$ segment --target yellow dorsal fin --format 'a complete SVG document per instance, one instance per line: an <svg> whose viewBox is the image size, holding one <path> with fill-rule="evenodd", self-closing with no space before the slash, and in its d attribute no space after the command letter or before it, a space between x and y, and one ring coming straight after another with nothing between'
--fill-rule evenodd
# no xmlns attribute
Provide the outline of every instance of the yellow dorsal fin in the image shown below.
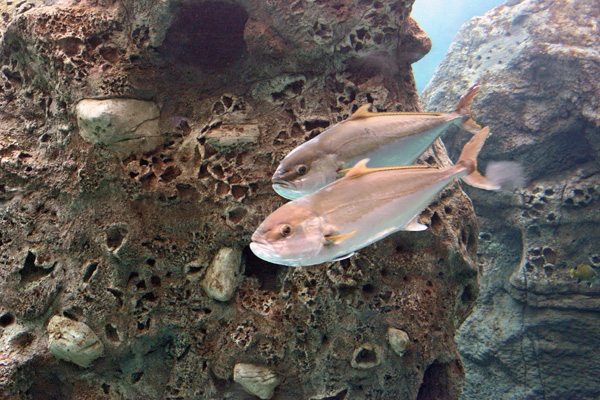
<svg viewBox="0 0 600 400"><path fill-rule="evenodd" d="M365 104L359 108L350 116L348 120L352 120L366 118L374 116L395 116L393 115L402 116L441 116L446 115L442 113L422 112L373 112L369 111L371 104Z"/></svg>
<svg viewBox="0 0 600 400"><path fill-rule="evenodd" d="M349 169L345 176L345 178L350 179L358 177L370 172L370 168L367 168L366 165L369 161L370 160L369 158L365 158L356 163L353 167Z"/></svg>
<svg viewBox="0 0 600 400"><path fill-rule="evenodd" d="M351 168L343 169L338 171L339 174L346 174L345 177L350 179L374 172L394 170L424 169L428 169L435 168L430 166L420 165L396 166L385 167L369 168L365 166L370 159L363 159L356 164Z"/></svg>
<svg viewBox="0 0 600 400"><path fill-rule="evenodd" d="M330 236L326 236L326 239L336 245L340 244L341 242L354 236L358 231L359 230L355 230L347 234L336 235Z"/></svg>
<svg viewBox="0 0 600 400"><path fill-rule="evenodd" d="M361 118L365 118L373 115L377 113L375 113L369 112L370 104L365 104L357 109L349 118L349 120L359 119Z"/></svg>

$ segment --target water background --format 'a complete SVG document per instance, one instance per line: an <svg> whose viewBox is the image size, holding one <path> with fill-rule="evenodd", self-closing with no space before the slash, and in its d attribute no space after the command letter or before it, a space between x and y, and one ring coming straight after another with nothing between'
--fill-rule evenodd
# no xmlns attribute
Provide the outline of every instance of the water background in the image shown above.
<svg viewBox="0 0 600 400"><path fill-rule="evenodd" d="M504 4L505 0L418 0L414 3L411 15L432 40L432 50L421 60L413 65L413 70L418 92L422 91L433 75L435 70L442 60L460 28L463 24L475 16L479 16L500 5Z"/></svg>

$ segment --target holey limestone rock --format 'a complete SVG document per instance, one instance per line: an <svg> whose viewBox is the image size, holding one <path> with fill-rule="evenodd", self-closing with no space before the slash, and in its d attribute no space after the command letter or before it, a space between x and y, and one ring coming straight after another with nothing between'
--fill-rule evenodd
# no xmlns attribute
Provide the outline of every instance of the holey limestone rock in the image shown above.
<svg viewBox="0 0 600 400"><path fill-rule="evenodd" d="M57 358L74 363L82 367L89 367L94 360L104 355L104 346L96 334L84 323L72 320L68 318L58 315L51 318L47 328L48 336L48 349Z"/></svg>
<svg viewBox="0 0 600 400"><path fill-rule="evenodd" d="M136 99L115 98L103 100L85 99L80 101L76 108L78 125L80 133L84 140L90 143L103 145L125 157L133 153L140 153L154 149L163 142L159 129L159 110L155 103Z"/></svg>
<svg viewBox="0 0 600 400"><path fill-rule="evenodd" d="M371 102L378 111L418 111L419 105L410 63L427 52L429 41L409 15L413 1L183 0L29 0L1 8L0 35L0 396L12 399L164 400L175 399L238 400L253 397L233 378L236 363L268 367L263 383L279 381L272 399L412 400L417 399L458 400L465 375L453 337L458 325L468 316L478 294L477 227L471 202L458 183L448 186L420 217L426 232L398 232L342 261L308 268L289 268L261 261L249 249L250 238L262 220L285 202L272 189L271 177L282 158L297 146L348 117L361 106ZM46 346L46 327L52 314L86 323L104 345L106 355L85 369L50 355ZM394 76L373 76L349 70L348 61L364 53L387 52ZM410 336L410 347L402 358L388 344L388 327L404 330ZM419 161L442 167L450 162L438 141ZM18 328L24 333L13 340L6 330Z"/></svg>

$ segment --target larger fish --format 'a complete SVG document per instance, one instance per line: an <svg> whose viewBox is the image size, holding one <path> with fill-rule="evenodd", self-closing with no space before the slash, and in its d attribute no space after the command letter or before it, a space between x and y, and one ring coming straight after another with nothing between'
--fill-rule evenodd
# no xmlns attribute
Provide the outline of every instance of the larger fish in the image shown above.
<svg viewBox="0 0 600 400"><path fill-rule="evenodd" d="M499 186L491 182L477 171L476 158L490 131L485 127L466 144L456 165L444 169L422 166L375 168L366 168L367 160L363 160L356 165L341 179L312 194L287 203L268 216L252 236L251 250L260 258L273 263L291 266L307 266L342 259L349 256L354 252L399 230L421 230L426 228L416 222L417 216L435 197L441 190L456 178L460 178L470 185L487 190L498 190Z"/></svg>
<svg viewBox="0 0 600 400"><path fill-rule="evenodd" d="M474 84L460 99L454 111L448 114L434 113L410 113L396 112L374 113L368 111L369 105L362 106L348 119L328 129L315 138L297 147L283 159L272 178L273 188L280 195L289 199L295 199L314 192L339 178L339 171L351 167L364 158L370 158L370 167L398 166L412 164L450 125L458 125L475 134L480 128L470 117L469 109L473 98L479 90L479 86Z"/></svg>

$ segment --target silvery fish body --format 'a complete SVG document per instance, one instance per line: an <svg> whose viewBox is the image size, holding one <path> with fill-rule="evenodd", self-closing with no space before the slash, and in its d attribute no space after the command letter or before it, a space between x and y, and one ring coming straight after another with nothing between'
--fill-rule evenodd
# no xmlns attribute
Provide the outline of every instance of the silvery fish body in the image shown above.
<svg viewBox="0 0 600 400"><path fill-rule="evenodd" d="M479 88L476 84L462 97L453 113L446 114L432 113L373 113L368 111L368 105L362 107L348 119L328 129L315 138L297 147L284 158L272 178L274 190L284 198L295 199L314 192L339 178L341 170L348 169L362 159L370 158L370 167L381 167L407 165L413 163L450 125L462 125L466 130L481 129L470 119L469 106Z"/></svg>
<svg viewBox="0 0 600 400"><path fill-rule="evenodd" d="M475 159L489 132L485 127L467 143L456 165L442 169L430 167L410 167L366 168L367 160L363 160L351 169L345 177L311 194L285 204L264 220L252 237L251 249L258 257L273 263L291 266L307 266L341 259L399 230L421 230L425 227L415 222L417 216L435 197L441 190L456 178L461 178L472 186L495 191L500 188L477 172Z"/></svg>

